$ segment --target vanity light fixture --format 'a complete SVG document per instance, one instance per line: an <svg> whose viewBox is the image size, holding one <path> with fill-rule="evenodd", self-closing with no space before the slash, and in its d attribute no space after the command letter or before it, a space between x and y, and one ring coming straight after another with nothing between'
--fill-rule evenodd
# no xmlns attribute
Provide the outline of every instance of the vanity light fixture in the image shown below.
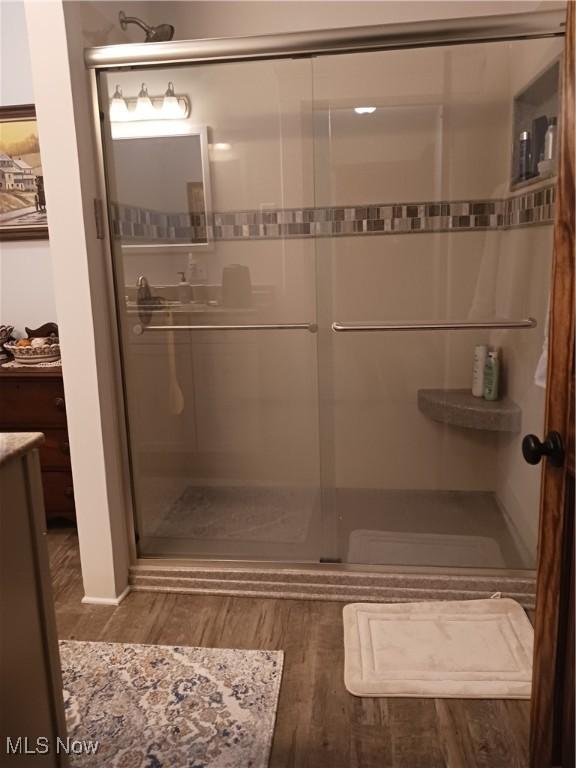
<svg viewBox="0 0 576 768"><path fill-rule="evenodd" d="M147 121L181 120L190 116L191 106L189 96L175 94L173 82L169 82L167 89L162 96L150 96L146 84L142 83L140 91L137 97L124 97L121 88L117 85L114 94L110 100L109 113L111 123Z"/></svg>
<svg viewBox="0 0 576 768"><path fill-rule="evenodd" d="M376 111L376 107L371 106L367 106L365 107L355 107L354 110L356 114L371 114L375 112Z"/></svg>
<svg viewBox="0 0 576 768"><path fill-rule="evenodd" d="M135 112L135 119L143 120L156 119L158 118L158 111L154 106L151 99L150 99L146 85L142 82L142 86L137 98Z"/></svg>
<svg viewBox="0 0 576 768"><path fill-rule="evenodd" d="M110 102L110 120L113 122L118 122L125 121L130 119L130 114L127 103L122 94L122 91L119 85L116 85L115 91Z"/></svg>
<svg viewBox="0 0 576 768"><path fill-rule="evenodd" d="M183 97L177 97L174 91L174 87L173 82L169 81L167 89L165 93L161 109L162 119L178 119L186 117L188 111L188 107Z"/></svg>

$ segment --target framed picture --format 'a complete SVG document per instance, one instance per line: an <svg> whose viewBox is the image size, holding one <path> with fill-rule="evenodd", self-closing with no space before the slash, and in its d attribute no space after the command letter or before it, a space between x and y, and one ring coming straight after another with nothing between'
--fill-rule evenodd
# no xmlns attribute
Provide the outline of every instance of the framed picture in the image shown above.
<svg viewBox="0 0 576 768"><path fill-rule="evenodd" d="M45 194L35 110L34 105L0 107L0 240L48 239L48 232Z"/></svg>

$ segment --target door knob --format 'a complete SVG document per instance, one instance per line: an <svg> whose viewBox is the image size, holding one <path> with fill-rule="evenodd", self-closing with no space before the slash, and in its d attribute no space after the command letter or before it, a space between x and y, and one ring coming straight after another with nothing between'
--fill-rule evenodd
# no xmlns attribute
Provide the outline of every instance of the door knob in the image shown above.
<svg viewBox="0 0 576 768"><path fill-rule="evenodd" d="M545 441L541 442L536 435L529 434L524 437L522 443L522 453L525 460L530 464L534 465L538 464L543 457L547 457L552 466L561 467L564 462L564 448L562 439L559 433L555 431L551 431L546 437Z"/></svg>

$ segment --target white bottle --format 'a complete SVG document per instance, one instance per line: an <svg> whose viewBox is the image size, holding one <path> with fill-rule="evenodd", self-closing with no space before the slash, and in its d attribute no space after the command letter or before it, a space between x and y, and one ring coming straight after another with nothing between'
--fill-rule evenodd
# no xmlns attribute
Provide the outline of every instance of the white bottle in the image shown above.
<svg viewBox="0 0 576 768"><path fill-rule="evenodd" d="M188 265L187 269L188 275L188 282L192 285L202 284L206 282L206 274L202 261L197 261L192 253L188 253Z"/></svg>
<svg viewBox="0 0 576 768"><path fill-rule="evenodd" d="M474 397L484 397L484 372L488 349L486 345L476 345L474 352L473 372L472 381L472 393Z"/></svg>
<svg viewBox="0 0 576 768"><path fill-rule="evenodd" d="M192 285L199 283L199 266L193 257L193 256L190 252L188 255L188 265L187 272L188 282Z"/></svg>
<svg viewBox="0 0 576 768"><path fill-rule="evenodd" d="M191 302L192 298L192 287L187 281L185 276L185 272L177 272L180 276L180 281L178 284L178 299L181 304L187 304Z"/></svg>
<svg viewBox="0 0 576 768"><path fill-rule="evenodd" d="M557 118L550 118L549 124L545 134L544 145L544 160L548 160L553 162L556 160L557 138Z"/></svg>

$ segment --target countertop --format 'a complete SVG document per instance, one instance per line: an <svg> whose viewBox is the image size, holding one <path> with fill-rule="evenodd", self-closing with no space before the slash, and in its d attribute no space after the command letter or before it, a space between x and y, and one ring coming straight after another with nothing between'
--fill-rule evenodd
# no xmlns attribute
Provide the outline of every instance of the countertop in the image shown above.
<svg viewBox="0 0 576 768"><path fill-rule="evenodd" d="M11 367L5 367L0 364L0 378L43 378L62 379L62 366L44 367L29 366Z"/></svg>
<svg viewBox="0 0 576 768"><path fill-rule="evenodd" d="M16 433L0 433L0 466L6 463L10 460L14 459L41 445L44 441L44 434L37 432L20 432Z"/></svg>

